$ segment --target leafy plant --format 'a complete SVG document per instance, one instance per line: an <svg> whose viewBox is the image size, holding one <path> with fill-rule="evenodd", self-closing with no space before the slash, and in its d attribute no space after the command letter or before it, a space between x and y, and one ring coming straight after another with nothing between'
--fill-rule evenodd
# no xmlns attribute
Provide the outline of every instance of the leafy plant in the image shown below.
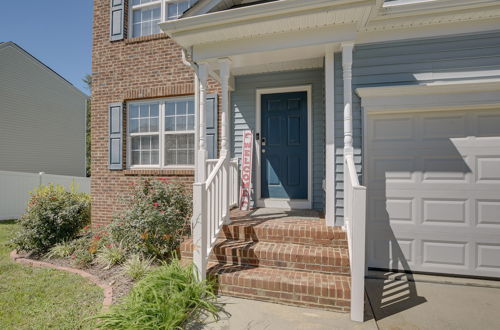
<svg viewBox="0 0 500 330"><path fill-rule="evenodd" d="M22 251L38 253L39 254L47 252L50 248L59 243L74 239L82 228L90 222L90 195L76 192L73 186L69 192L63 186L50 184L45 186L41 186L35 189L31 194L26 213L19 220L20 227L19 231L12 241L15 248Z"/></svg>
<svg viewBox="0 0 500 330"><path fill-rule="evenodd" d="M140 253L146 256L164 259L171 257L179 245L181 239L187 232L187 222L191 214L191 197L185 190L184 186L178 183L170 182L166 179L159 180L145 180L135 186L133 194L129 203L130 207L115 219L110 226L110 231L114 241L122 242L129 253Z"/></svg>
<svg viewBox="0 0 500 330"><path fill-rule="evenodd" d="M164 264L141 279L121 304L113 306L110 312L98 316L99 322L97 326L101 329L182 329L182 327L190 317L196 317L199 312L206 312L216 317L219 310L216 304L216 297L213 292L213 287L211 283L197 281L193 271L193 267L182 267L177 259L174 259L171 264Z"/></svg>
<svg viewBox="0 0 500 330"><path fill-rule="evenodd" d="M150 270L153 263L153 258L145 258L138 254L133 254L123 263L122 272L133 280L135 281L140 279L144 277Z"/></svg>
<svg viewBox="0 0 500 330"><path fill-rule="evenodd" d="M121 263L125 260L126 256L126 252L124 248L123 248L121 244L115 244L111 243L99 249L97 253L96 262L104 267L104 269L109 269L112 267Z"/></svg>
<svg viewBox="0 0 500 330"><path fill-rule="evenodd" d="M65 242L59 243L52 247L46 256L49 259L61 258L65 258L70 257L73 253L75 249L75 248L71 241L69 242Z"/></svg>

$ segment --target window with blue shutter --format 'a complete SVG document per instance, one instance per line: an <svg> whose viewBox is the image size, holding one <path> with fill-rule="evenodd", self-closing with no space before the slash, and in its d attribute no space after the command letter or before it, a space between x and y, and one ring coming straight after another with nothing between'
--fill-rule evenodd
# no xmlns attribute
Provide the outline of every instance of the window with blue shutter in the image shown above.
<svg viewBox="0 0 500 330"><path fill-rule="evenodd" d="M120 170L123 168L122 163L122 156L123 124L122 115L123 111L123 107L122 103L114 103L109 106L109 170Z"/></svg>
<svg viewBox="0 0 500 330"><path fill-rule="evenodd" d="M217 94L210 94L207 96L206 109L206 142L208 155L208 159L217 159L217 146L218 124L218 111Z"/></svg>
<svg viewBox="0 0 500 330"><path fill-rule="evenodd" d="M124 13L125 9L124 0L111 0L110 9L110 40L115 41L124 39Z"/></svg>

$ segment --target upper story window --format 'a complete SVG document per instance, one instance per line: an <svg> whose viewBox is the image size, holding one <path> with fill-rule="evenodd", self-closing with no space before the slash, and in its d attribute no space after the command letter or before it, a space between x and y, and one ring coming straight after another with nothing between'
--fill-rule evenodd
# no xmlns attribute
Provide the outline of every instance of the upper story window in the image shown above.
<svg viewBox="0 0 500 330"><path fill-rule="evenodd" d="M192 167L194 163L194 99L190 98L177 98L143 102L129 102L128 107L128 154L127 161L130 168L177 168Z"/></svg>
<svg viewBox="0 0 500 330"><path fill-rule="evenodd" d="M195 0L132 0L130 8L130 28L132 37L137 37L160 33L161 32L158 24L162 21L177 19L197 1Z"/></svg>

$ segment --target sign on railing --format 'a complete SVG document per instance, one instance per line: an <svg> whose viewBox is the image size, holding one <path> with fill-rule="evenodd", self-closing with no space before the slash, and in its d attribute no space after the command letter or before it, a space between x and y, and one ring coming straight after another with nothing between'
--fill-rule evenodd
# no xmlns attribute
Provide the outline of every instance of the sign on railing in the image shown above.
<svg viewBox="0 0 500 330"><path fill-rule="evenodd" d="M250 205L251 193L252 170L253 146L253 132L250 130L248 130L243 133L243 140L242 161L241 172L240 201L240 210L248 210Z"/></svg>

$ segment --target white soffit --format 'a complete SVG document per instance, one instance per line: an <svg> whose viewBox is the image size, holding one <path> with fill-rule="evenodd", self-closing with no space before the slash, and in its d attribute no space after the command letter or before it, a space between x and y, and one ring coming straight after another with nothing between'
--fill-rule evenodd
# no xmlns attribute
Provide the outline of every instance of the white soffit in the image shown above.
<svg viewBox="0 0 500 330"><path fill-rule="evenodd" d="M454 83L438 83L422 85L411 85L356 88L356 92L361 98L361 104L365 111L369 113L392 112L417 111L456 110L462 109L495 108L500 107L500 80L480 80L478 81L465 81Z"/></svg>
<svg viewBox="0 0 500 330"><path fill-rule="evenodd" d="M368 18L372 6L372 1L345 1L341 0L331 1L308 0L304 1L287 0L273 2L247 7L218 12L161 23L161 28L185 49L194 45L205 44L230 40L250 38L278 33L308 30L329 26L352 24L359 24Z"/></svg>

